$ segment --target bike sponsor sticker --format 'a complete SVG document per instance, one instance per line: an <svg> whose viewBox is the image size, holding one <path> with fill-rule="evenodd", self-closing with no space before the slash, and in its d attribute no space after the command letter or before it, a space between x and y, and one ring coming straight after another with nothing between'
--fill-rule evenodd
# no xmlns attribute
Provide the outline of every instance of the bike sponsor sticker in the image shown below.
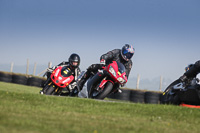
<svg viewBox="0 0 200 133"><path fill-rule="evenodd" d="M69 72L66 71L62 71L66 74Z"/></svg>
<svg viewBox="0 0 200 133"><path fill-rule="evenodd" d="M71 78L68 78L62 82L65 83L71 80L69 79Z"/></svg>
<svg viewBox="0 0 200 133"><path fill-rule="evenodd" d="M55 74L55 76L58 76L59 70L60 69L58 69Z"/></svg>
<svg viewBox="0 0 200 133"><path fill-rule="evenodd" d="M117 72L120 77L121 75L121 73L119 71Z"/></svg>

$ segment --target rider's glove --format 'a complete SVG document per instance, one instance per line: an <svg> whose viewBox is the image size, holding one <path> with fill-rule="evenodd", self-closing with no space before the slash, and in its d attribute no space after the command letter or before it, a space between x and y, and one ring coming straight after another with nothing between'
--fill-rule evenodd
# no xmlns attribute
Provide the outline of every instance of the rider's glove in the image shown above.
<svg viewBox="0 0 200 133"><path fill-rule="evenodd" d="M100 64L105 65L106 63L104 59L101 59Z"/></svg>
<svg viewBox="0 0 200 133"><path fill-rule="evenodd" d="M183 75L178 79L181 80L183 82L188 78L184 75Z"/></svg>
<svg viewBox="0 0 200 133"><path fill-rule="evenodd" d="M56 69L56 66L53 66L52 68L53 70Z"/></svg>
<svg viewBox="0 0 200 133"><path fill-rule="evenodd" d="M57 67L55 66L51 67L53 68L47 68L48 73L49 72L51 72Z"/></svg>
<svg viewBox="0 0 200 133"><path fill-rule="evenodd" d="M49 72L51 72L55 69L49 68L47 68L48 73Z"/></svg>

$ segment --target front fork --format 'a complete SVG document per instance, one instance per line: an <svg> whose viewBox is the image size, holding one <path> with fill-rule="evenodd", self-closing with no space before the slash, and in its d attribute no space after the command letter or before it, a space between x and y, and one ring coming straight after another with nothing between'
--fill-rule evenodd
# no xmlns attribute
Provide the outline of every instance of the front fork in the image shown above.
<svg viewBox="0 0 200 133"><path fill-rule="evenodd" d="M102 91L104 88L104 86L107 82L111 82L113 84L113 88L111 92L109 93L118 93L116 92L122 93L122 91L119 87L119 84L114 83L112 80L107 80L106 78L108 77L105 77L102 81L99 86L99 87Z"/></svg>
<svg viewBox="0 0 200 133"><path fill-rule="evenodd" d="M113 81L108 79L107 81L107 77L105 77L101 82L99 86L99 88L103 89L105 84L108 82L111 82L114 86L114 82Z"/></svg>
<svg viewBox="0 0 200 133"><path fill-rule="evenodd" d="M90 95L94 88L98 85L98 87L100 82L101 84L102 80L107 76L103 73L99 72L96 74L88 80L87 85L87 90L89 95Z"/></svg>
<svg viewBox="0 0 200 133"><path fill-rule="evenodd" d="M40 92L40 94L45 94L46 92L46 91L52 83L53 82L49 82L50 80L50 78L49 78L45 81L44 86Z"/></svg>
<svg viewBox="0 0 200 133"><path fill-rule="evenodd" d="M56 93L59 94L63 90L59 89L59 87L57 87L53 84L53 82L49 82L49 81L45 83L48 83L48 84L45 85L42 91L43 93L46 93L46 91L52 84L53 88L55 88L54 93ZM49 83L48 82L49 82ZM41 92L40 92L41 93Z"/></svg>

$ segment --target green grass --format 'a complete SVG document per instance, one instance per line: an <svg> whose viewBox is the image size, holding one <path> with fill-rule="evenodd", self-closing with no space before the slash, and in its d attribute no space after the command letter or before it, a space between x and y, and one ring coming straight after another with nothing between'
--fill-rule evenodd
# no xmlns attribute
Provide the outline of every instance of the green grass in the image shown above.
<svg viewBox="0 0 200 133"><path fill-rule="evenodd" d="M126 102L108 102L97 100L66 97L62 97L39 95L40 88L20 85L0 82L0 133L13 133L17 132L22 133L33 133L44 132L51 133L70 132L100 133L110 133L115 132L125 133L129 132L144 133L158 133L162 132L178 133L199 133L200 131L199 127L200 119L200 110L189 108L170 105L137 104Z"/></svg>

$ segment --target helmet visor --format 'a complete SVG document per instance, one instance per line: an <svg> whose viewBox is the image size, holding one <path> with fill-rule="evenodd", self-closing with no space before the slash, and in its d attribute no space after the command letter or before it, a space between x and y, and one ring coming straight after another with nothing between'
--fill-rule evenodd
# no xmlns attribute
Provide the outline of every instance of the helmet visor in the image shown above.
<svg viewBox="0 0 200 133"><path fill-rule="evenodd" d="M129 50L124 50L122 53L125 59L129 60L130 59L131 59L134 53L132 52L127 51Z"/></svg>
<svg viewBox="0 0 200 133"><path fill-rule="evenodd" d="M74 66L78 66L78 62L72 62L73 67Z"/></svg>

